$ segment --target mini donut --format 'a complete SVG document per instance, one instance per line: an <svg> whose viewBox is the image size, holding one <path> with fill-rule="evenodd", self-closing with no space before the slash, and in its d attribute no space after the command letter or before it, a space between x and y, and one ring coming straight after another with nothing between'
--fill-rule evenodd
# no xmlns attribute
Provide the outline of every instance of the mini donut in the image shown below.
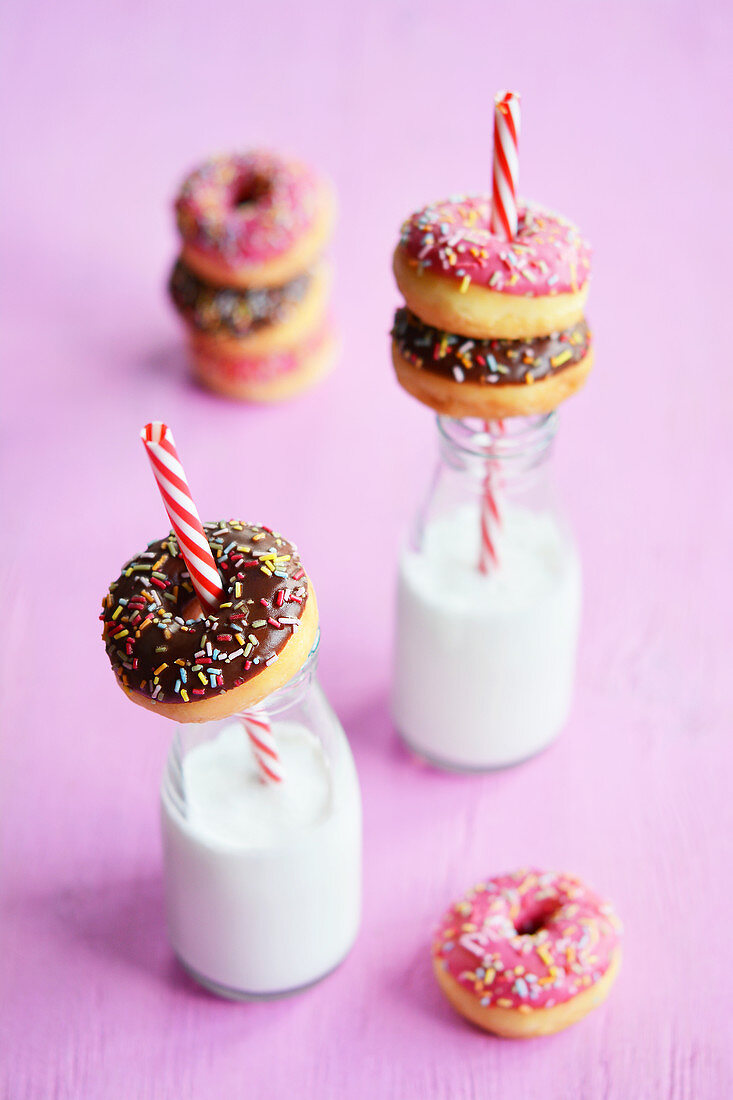
<svg viewBox="0 0 733 1100"><path fill-rule="evenodd" d="M192 334L190 341L191 359L194 371L201 384L207 388L230 398L261 403L275 402L288 399L309 389L325 376L334 364L338 348L338 343L331 325L327 320L315 332L292 348L263 354L233 352L228 348L223 348L210 338L199 334Z"/></svg>
<svg viewBox="0 0 733 1100"><path fill-rule="evenodd" d="M490 229L490 197L467 196L431 204L405 221L393 261L396 280L410 310L433 327L471 337L527 339L565 330L582 321L590 270L590 247L571 222L535 204L518 204L518 230L511 242L495 236Z"/></svg>
<svg viewBox="0 0 733 1100"><path fill-rule="evenodd" d="M392 335L392 357L398 380L406 391L440 413L454 417L479 417L483 419L496 419L549 412L583 385L593 363L592 336L584 320L562 332L527 340L477 339L446 332L426 324L407 308L397 309Z"/></svg>
<svg viewBox="0 0 733 1100"><path fill-rule="evenodd" d="M327 306L330 283L330 273L327 263L321 262L309 272L301 275L280 287L254 288L227 288L207 283L179 259L174 267L169 283L169 291L174 304L190 333L201 337L201 342L213 351L232 356L267 353L292 348L323 322Z"/></svg>
<svg viewBox="0 0 733 1100"><path fill-rule="evenodd" d="M120 577L111 584L102 606L103 640L119 685L132 701L176 721L187 723L213 720L246 710L288 682L299 671L315 643L318 629L318 613L314 591L294 545L268 528L233 520L203 525L223 582L224 596L216 612L203 616L174 533L152 543L123 567Z"/></svg>
<svg viewBox="0 0 733 1100"><path fill-rule="evenodd" d="M575 1023L605 999L619 970L621 925L613 910L575 876L524 869L479 883L447 911L440 924L432 948L433 967L441 989L455 1009L479 1027L502 1036L520 1038L551 1034Z"/></svg>
<svg viewBox="0 0 733 1100"><path fill-rule="evenodd" d="M257 151L211 159L191 173L183 184L175 205L178 226L183 242L181 258L185 265L210 283L231 287L271 287L287 283L312 266L330 235L334 213L334 203L330 186L306 165L271 152Z"/></svg>

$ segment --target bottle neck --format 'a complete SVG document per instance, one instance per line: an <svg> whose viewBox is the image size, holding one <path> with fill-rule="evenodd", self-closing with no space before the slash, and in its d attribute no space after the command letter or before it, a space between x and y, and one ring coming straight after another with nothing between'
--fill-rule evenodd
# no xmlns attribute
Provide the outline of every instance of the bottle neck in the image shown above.
<svg viewBox="0 0 733 1100"><path fill-rule="evenodd" d="M178 726L168 757L163 782L164 796L185 816L185 794L183 784L183 760L188 752L214 737L222 725L236 717L232 715L229 719L217 720L207 723L185 723ZM282 687L272 693L250 710L273 719L299 706L306 697L315 679L320 638L319 631L311 651L298 672Z"/></svg>
<svg viewBox="0 0 733 1100"><path fill-rule="evenodd" d="M485 477L487 466L501 477L502 483L507 487L544 467L548 463L557 426L557 412L547 414L501 420L455 419L444 416L437 417L441 460L446 466L457 472L463 470L478 477Z"/></svg>
<svg viewBox="0 0 733 1100"><path fill-rule="evenodd" d="M480 531L482 514L489 525L502 526L512 510L546 514L560 521L551 477L549 460L557 424L556 412L543 415L486 422L476 419L454 419L442 416L437 417L440 458L428 492L410 529L409 544L411 549L420 552L425 548L428 529L435 523L441 528L460 521L461 514L474 513L475 519L470 521L471 530Z"/></svg>
<svg viewBox="0 0 733 1100"><path fill-rule="evenodd" d="M297 673L284 685L272 693L251 709L255 712L265 713L268 717L273 717L292 707L302 700L314 680L317 668L320 634L319 630L312 648L306 660Z"/></svg>

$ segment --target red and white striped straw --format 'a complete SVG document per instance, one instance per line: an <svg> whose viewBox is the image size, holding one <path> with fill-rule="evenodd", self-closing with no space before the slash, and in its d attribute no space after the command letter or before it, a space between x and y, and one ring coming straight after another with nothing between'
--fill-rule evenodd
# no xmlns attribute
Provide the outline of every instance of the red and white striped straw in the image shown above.
<svg viewBox="0 0 733 1100"><path fill-rule="evenodd" d="M490 226L494 234L508 241L512 240L517 232L518 218L517 212L518 144L521 117L519 96L515 93L507 91L500 93L495 97L491 219ZM501 524L501 517L490 459L487 460L480 505L480 535L479 572L486 574L499 564L493 533ZM492 423L487 421L484 426L487 433L492 433ZM499 432L504 430L503 420L496 421Z"/></svg>
<svg viewBox="0 0 733 1100"><path fill-rule="evenodd" d="M267 783L278 783L283 781L283 774L281 761L269 721L266 716L250 711L245 711L239 716L249 737L254 756L260 773L260 778Z"/></svg>
<svg viewBox="0 0 733 1100"><path fill-rule="evenodd" d="M498 565L499 560L492 532L492 525L500 523L500 517L491 482L491 478L488 474L484 480L480 512L480 536L479 571L483 574L487 574Z"/></svg>
<svg viewBox="0 0 733 1100"><path fill-rule="evenodd" d="M141 436L170 521L176 536L194 588L203 608L210 611L216 608L223 592L222 582L187 482L186 476L178 455L170 428L162 422L150 422L142 429Z"/></svg>
<svg viewBox="0 0 733 1100"><path fill-rule="evenodd" d="M495 479L491 466L491 460L487 457L486 464L486 471L482 487L482 494L480 504L480 544L478 568L481 573L485 575L498 566L499 562L494 536L494 532L501 526L502 520L496 493ZM484 426L487 435L493 435L491 421L485 421ZM504 429L503 420L494 421L501 433Z"/></svg>
<svg viewBox="0 0 733 1100"><path fill-rule="evenodd" d="M519 163L518 158L518 141L521 117L519 96L514 92L500 92L495 98L492 199L490 227L493 233L507 240L512 240L517 230L517 187Z"/></svg>
<svg viewBox="0 0 733 1100"><path fill-rule="evenodd" d="M215 610L223 592L222 582L177 452L170 427L161 422L150 422L142 429L141 435L160 492L194 588L204 609ZM263 782L281 782L283 777L280 759L269 721L265 715L245 711L239 715L252 747Z"/></svg>

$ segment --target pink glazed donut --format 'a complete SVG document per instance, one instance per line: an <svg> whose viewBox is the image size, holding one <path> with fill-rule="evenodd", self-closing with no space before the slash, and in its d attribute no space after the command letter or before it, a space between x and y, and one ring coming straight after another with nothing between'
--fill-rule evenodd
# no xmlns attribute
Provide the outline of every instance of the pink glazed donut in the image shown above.
<svg viewBox="0 0 733 1100"><path fill-rule="evenodd" d="M211 159L190 174L183 184L175 205L178 227L183 239L182 259L184 264L210 283L231 287L270 287L286 283L310 267L328 239L333 221L334 203L329 185L306 165L271 152L257 151Z"/></svg>
<svg viewBox="0 0 733 1100"><path fill-rule="evenodd" d="M570 328L582 321L590 271L590 247L570 221L533 203L518 204L518 232L510 243L494 234L490 228L490 196L464 196L428 205L405 221L394 256L394 275L410 309L427 324L449 332L474 338L531 339Z"/></svg>
<svg viewBox="0 0 733 1100"><path fill-rule="evenodd" d="M288 399L308 389L328 373L336 358L338 343L331 321L327 318L313 333L292 348L262 353L252 352L231 353L216 350L210 339L193 334L190 343L191 359L195 374L204 386L227 397L261 403L267 403Z"/></svg>
<svg viewBox="0 0 733 1100"><path fill-rule="evenodd" d="M447 911L441 922L432 947L434 971L443 992L458 1012L485 1030L507 1037L529 1037L554 1033L576 1022L605 999L619 969L621 925L612 908L574 876L524 869L479 883Z"/></svg>

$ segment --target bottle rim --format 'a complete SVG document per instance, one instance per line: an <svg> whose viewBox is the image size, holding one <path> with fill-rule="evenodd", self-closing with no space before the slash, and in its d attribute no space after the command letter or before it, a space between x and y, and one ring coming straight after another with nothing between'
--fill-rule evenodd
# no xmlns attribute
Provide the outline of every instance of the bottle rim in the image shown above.
<svg viewBox="0 0 733 1100"><path fill-rule="evenodd" d="M549 448L557 429L557 412L554 410L548 413L529 416L484 421L478 418L453 418L439 414L436 419L441 440L453 450L463 455L484 459L489 459L509 462L537 457Z"/></svg>

